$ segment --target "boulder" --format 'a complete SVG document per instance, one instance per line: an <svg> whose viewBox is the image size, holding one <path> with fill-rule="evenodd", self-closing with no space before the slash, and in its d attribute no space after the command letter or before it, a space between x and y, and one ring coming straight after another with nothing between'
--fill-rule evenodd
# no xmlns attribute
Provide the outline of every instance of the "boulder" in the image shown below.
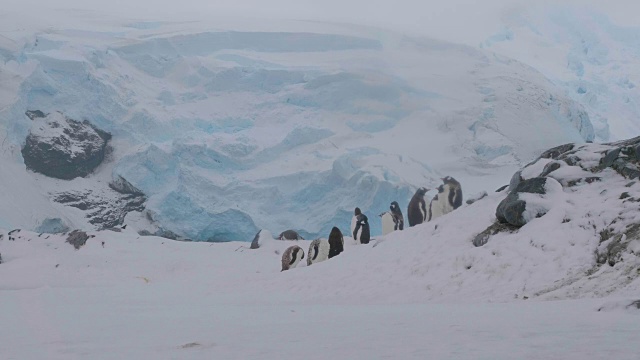
<svg viewBox="0 0 640 360"><path fill-rule="evenodd" d="M81 247L86 244L86 242L90 237L86 232L78 230L73 230L68 236L66 242L74 246L75 249L77 250Z"/></svg>
<svg viewBox="0 0 640 360"><path fill-rule="evenodd" d="M499 222L509 224L513 226L519 227L523 226L533 218L543 216L548 211L550 206L549 202L545 197L549 191L557 192L559 186L560 192L562 187L556 180L546 177L537 177L520 182L498 206L496 212L496 216ZM537 197L525 196L522 194L537 194Z"/></svg>
<svg viewBox="0 0 640 360"><path fill-rule="evenodd" d="M96 128L87 121L81 122L67 118L60 112L45 115L41 112L34 110L26 113L34 121L22 151L22 155L27 169L54 178L69 180L78 177L84 177L93 172L103 161L106 153L108 142L111 138L110 134Z"/></svg>

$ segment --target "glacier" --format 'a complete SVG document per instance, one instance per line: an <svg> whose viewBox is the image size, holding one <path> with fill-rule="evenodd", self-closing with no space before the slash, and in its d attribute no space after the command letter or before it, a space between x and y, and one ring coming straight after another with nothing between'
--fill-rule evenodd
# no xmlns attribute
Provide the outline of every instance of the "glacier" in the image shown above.
<svg viewBox="0 0 640 360"><path fill-rule="evenodd" d="M192 25L154 22L153 26L134 26L126 21L101 30L61 29L13 35L11 46L0 42L0 76L13 79L0 100L0 125L6 133L4 148L10 152L1 158L18 169L14 175L35 184L40 202L52 198L59 187L97 192L108 197L107 184L124 179L147 196L146 211L164 229L185 238L202 241L251 240L260 228L276 233L292 228L306 238L326 237L333 225L348 230L350 215L356 206L372 217L397 200L404 209L417 186L438 187L441 176L452 175L461 181L464 193L474 193L501 185L500 180L547 148L567 142L587 142L599 138L586 107L562 91L538 71L522 62L481 49L431 39L410 37L387 31L336 25L314 25L315 32L300 31L298 25L281 31L221 29L203 24ZM93 175L68 182L54 181L22 169L19 150L32 124L24 114L27 110L60 111L70 118L87 121L112 134L113 152ZM27 219L6 216L9 224L33 229L46 219L62 218L69 227L91 227L86 215L74 209L65 217L66 208L54 204ZM371 223L372 235L381 234L381 223ZM124 220L132 223L141 216L133 215Z"/></svg>
<svg viewBox="0 0 640 360"><path fill-rule="evenodd" d="M503 16L499 30L480 44L480 47L527 63L537 69L563 90L565 94L588 111L598 141L619 140L640 133L640 94L635 87L640 81L640 64L637 59L640 55L640 42L637 35L640 26L619 26L601 12L587 7L560 5L551 7L522 7Z"/></svg>

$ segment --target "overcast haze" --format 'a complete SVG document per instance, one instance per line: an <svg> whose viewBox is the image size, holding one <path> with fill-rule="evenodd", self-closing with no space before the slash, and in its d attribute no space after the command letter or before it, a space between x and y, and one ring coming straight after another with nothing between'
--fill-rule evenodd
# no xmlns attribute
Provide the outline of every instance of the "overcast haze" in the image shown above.
<svg viewBox="0 0 640 360"><path fill-rule="evenodd" d="M35 0L11 1L2 7L5 11L18 12L27 16L36 9L66 8L98 11L107 14L137 18L155 19L198 20L222 16L237 16L257 18L333 21L383 27L410 33L433 36L459 42L476 42L476 36L481 37L498 29L500 17L507 11L534 7L538 9L570 5L579 8L588 8L604 13L619 25L640 26L640 2L633 0L615 0L611 1L591 0L572 0L562 1L540 0L532 3L522 0L450 0L446 1L410 0L381 1L355 0L272 0L268 1L256 0L218 1L192 0L109 0L57 0L51 1Z"/></svg>

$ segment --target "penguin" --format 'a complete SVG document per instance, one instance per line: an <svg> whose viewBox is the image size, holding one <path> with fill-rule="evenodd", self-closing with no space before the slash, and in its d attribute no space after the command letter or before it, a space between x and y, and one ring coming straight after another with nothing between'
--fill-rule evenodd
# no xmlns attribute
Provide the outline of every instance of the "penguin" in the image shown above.
<svg viewBox="0 0 640 360"><path fill-rule="evenodd" d="M337 227L333 227L330 233L328 241L329 243L329 252L328 257L329 259L338 255L344 250L344 240L343 236L341 232Z"/></svg>
<svg viewBox="0 0 640 360"><path fill-rule="evenodd" d="M384 236L394 231L403 230L404 226L404 218L398 203L395 201L393 201L390 206L390 211L385 212L379 215L381 217L382 225L382 230Z"/></svg>
<svg viewBox="0 0 640 360"><path fill-rule="evenodd" d="M426 221L427 217L427 211L425 198L425 194L427 193L428 189L424 187L420 187L413 196L409 203L408 208L408 219L410 227L420 224Z"/></svg>
<svg viewBox="0 0 640 360"><path fill-rule="evenodd" d="M304 258L304 252L302 248L296 245L288 247L285 251L282 256L282 271L288 270L296 267L299 262Z"/></svg>
<svg viewBox="0 0 640 360"><path fill-rule="evenodd" d="M304 240L304 238L299 235L295 230L286 230L279 235L278 239L281 240Z"/></svg>
<svg viewBox="0 0 640 360"><path fill-rule="evenodd" d="M443 184L438 187L438 192L430 202L428 214L428 222L438 217L446 214L460 207L463 201L461 187L460 183L452 177L449 176L442 178Z"/></svg>
<svg viewBox="0 0 640 360"><path fill-rule="evenodd" d="M362 244L368 244L370 240L370 229L367 216L361 213L356 217L356 224L355 228L352 233L354 240Z"/></svg>
<svg viewBox="0 0 640 360"><path fill-rule="evenodd" d="M328 240L324 239L314 239L310 244L309 249L307 255L307 265L309 266L315 263L327 260L329 255L330 247Z"/></svg>
<svg viewBox="0 0 640 360"><path fill-rule="evenodd" d="M354 216L352 217L350 230L353 237L354 241L358 242L358 235L353 232L356 230L357 222L357 218L361 213L361 211L359 207L356 207L354 211Z"/></svg>
<svg viewBox="0 0 640 360"><path fill-rule="evenodd" d="M271 232L267 230L263 229L260 229L256 234L250 246L250 249L257 249L265 245L267 241L272 240L273 240L273 238Z"/></svg>

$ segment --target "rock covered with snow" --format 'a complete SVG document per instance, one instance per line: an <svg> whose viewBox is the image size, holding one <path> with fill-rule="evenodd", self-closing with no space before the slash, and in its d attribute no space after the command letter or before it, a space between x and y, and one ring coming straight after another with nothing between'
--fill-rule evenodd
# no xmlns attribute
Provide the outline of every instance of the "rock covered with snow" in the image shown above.
<svg viewBox="0 0 640 360"><path fill-rule="evenodd" d="M95 127L87 121L81 122L69 118L60 112L54 112L49 115L38 110L25 113L33 122L31 129L22 150L24 161L28 169L50 177L69 180L79 177L85 177L101 164L105 156L108 142L111 138L110 134Z"/></svg>
<svg viewBox="0 0 640 360"><path fill-rule="evenodd" d="M483 246L494 236L500 233L515 234L535 219L551 212L553 217L561 221L561 225L580 221L582 227L591 229L599 240L594 246L594 263L600 265L607 264L613 267L626 261L627 265L633 267L640 258L640 186L638 179L640 175L640 136L627 140L603 144L567 144L546 151L536 160L514 174L511 184L513 188L497 207L496 214L497 222L476 236L472 241L475 246Z"/></svg>
<svg viewBox="0 0 640 360"><path fill-rule="evenodd" d="M520 182L499 205L496 211L496 216L499 222L508 224L518 227L523 226L528 222L534 218L542 216L548 211L553 201L550 197L557 196L562 193L562 187L555 179L542 177L537 177Z"/></svg>

